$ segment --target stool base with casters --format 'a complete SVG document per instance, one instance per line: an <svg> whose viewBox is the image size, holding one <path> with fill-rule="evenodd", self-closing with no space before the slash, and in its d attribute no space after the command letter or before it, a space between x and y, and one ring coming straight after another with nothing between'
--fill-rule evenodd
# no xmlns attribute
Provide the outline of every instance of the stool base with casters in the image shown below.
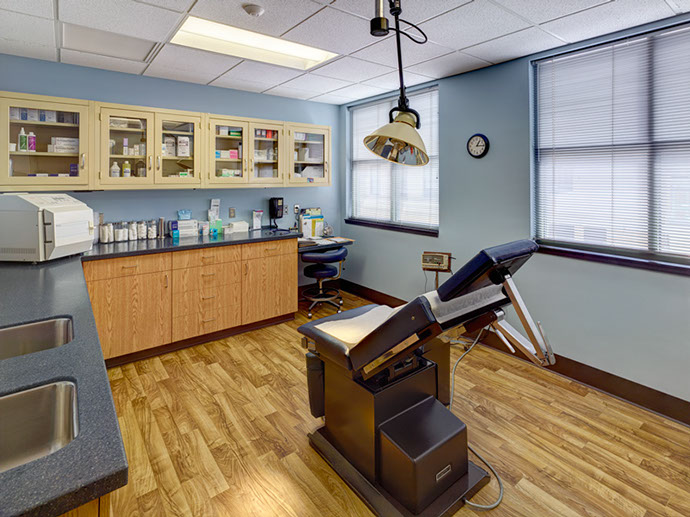
<svg viewBox="0 0 690 517"><path fill-rule="evenodd" d="M305 268L304 273L307 277L316 279L318 283L314 286L306 288L302 291L302 295L305 300L312 302L309 308L308 317L311 318L313 309L320 304L327 304L334 307L341 313L341 306L343 302L341 293L338 289L323 286L324 280L334 280L339 279L342 273L343 263L347 254L347 250L343 247L338 249L324 252L309 252L301 254L303 262L309 262L313 263ZM338 267L333 266L334 263L338 263Z"/></svg>

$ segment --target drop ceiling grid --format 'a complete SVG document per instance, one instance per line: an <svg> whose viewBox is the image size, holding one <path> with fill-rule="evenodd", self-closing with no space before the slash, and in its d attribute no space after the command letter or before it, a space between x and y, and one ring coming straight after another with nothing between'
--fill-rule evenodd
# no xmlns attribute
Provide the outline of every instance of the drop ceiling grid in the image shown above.
<svg viewBox="0 0 690 517"><path fill-rule="evenodd" d="M369 36L367 21L373 11L373 0L257 0L267 11L262 18L228 15L241 7L243 0L91 0L87 3L77 0L36 0L29 3L12 0L0 0L0 32L11 36L0 38L0 52L4 52L101 68L241 89L243 80L239 75L243 68L260 65L255 62L233 58L219 60L217 55L199 50L203 58L188 60L186 65L170 66L169 55L183 52L168 42L190 14L323 48L329 47L339 53L338 57L307 72L277 67L245 76L246 90L285 95L330 102L376 90L389 91L395 84L395 47L391 36L383 40ZM414 0L403 0L403 14L429 32L431 42L436 44L422 49L405 42L403 53L406 73L417 83L426 78L430 80L546 50L557 46L690 11L690 0L572 0L565 2L542 0L421 0L406 8ZM63 51L61 22L73 23L122 34L136 32L138 37L155 41L154 48L143 62L104 57L75 49ZM29 41L16 30L20 25L24 34L36 34L35 25L50 21L53 25L40 32L45 41ZM7 28L8 21L20 18L20 23Z"/></svg>

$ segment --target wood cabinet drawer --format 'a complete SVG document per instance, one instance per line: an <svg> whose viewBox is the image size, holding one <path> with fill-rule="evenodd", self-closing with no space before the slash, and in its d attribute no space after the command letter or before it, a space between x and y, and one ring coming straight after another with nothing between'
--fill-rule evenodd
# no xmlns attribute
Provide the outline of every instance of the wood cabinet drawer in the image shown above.
<svg viewBox="0 0 690 517"><path fill-rule="evenodd" d="M191 250L172 252L172 269L182 269L190 267L202 266L228 262L233 262L241 260L241 245L230 245L226 246L217 246Z"/></svg>
<svg viewBox="0 0 690 517"><path fill-rule="evenodd" d="M171 269L171 253L156 253L151 254L117 258L88 261L83 263L84 274L87 281L101 280L143 274L167 271Z"/></svg>
<svg viewBox="0 0 690 517"><path fill-rule="evenodd" d="M241 262L228 262L215 265L207 266L192 267L184 269L178 269L173 271L173 293L182 293L221 286L241 282L240 269L241 271Z"/></svg>
<svg viewBox="0 0 690 517"><path fill-rule="evenodd" d="M203 314L209 311L222 308L231 308L235 307L239 309L241 302L241 283L236 283L202 289L181 293L173 298L173 318L184 316L193 313L199 313Z"/></svg>
<svg viewBox="0 0 690 517"><path fill-rule="evenodd" d="M193 312L172 319L172 335L173 341L178 341L218 331L237 326L241 323L241 312L239 308L233 307L226 307L208 311L203 313Z"/></svg>
<svg viewBox="0 0 690 517"><path fill-rule="evenodd" d="M242 246L242 260L261 258L292 253L297 253L297 238L286 239L256 243L246 244Z"/></svg>

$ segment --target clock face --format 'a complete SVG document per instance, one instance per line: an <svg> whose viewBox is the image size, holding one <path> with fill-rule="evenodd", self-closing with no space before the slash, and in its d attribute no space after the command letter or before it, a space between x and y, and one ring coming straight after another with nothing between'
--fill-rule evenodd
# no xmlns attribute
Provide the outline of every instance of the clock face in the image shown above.
<svg viewBox="0 0 690 517"><path fill-rule="evenodd" d="M475 134L468 140L467 145L467 149L470 155L475 158L481 158L487 154L489 149L489 142L486 136L479 134Z"/></svg>

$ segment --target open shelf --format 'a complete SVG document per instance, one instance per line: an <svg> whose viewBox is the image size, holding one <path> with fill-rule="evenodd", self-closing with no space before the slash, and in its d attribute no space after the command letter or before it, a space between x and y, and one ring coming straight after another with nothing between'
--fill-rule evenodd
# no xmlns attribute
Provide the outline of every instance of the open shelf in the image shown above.
<svg viewBox="0 0 690 517"><path fill-rule="evenodd" d="M164 160L192 160L195 158L192 156L162 156L163 161Z"/></svg>
<svg viewBox="0 0 690 517"><path fill-rule="evenodd" d="M10 155L15 156L19 156L34 157L38 156L43 157L75 157L79 156L79 153L67 153L45 152L34 152L18 151L14 151L9 153Z"/></svg>
<svg viewBox="0 0 690 517"><path fill-rule="evenodd" d="M180 135L189 136L194 136L194 132L179 131L173 130L162 130L163 135L164 134Z"/></svg>
<svg viewBox="0 0 690 517"><path fill-rule="evenodd" d="M254 163L257 164L274 164L279 162L276 160L254 160Z"/></svg>
<svg viewBox="0 0 690 517"><path fill-rule="evenodd" d="M243 161L241 160L243 159L239 159L221 158L215 158L215 161L218 162L235 162L235 163Z"/></svg>
<svg viewBox="0 0 690 517"><path fill-rule="evenodd" d="M324 162L322 161L299 161L295 160L294 162L295 164L314 165L324 165Z"/></svg>
<svg viewBox="0 0 690 517"><path fill-rule="evenodd" d="M244 137L240 136L222 135L215 135L216 138L225 139L240 140Z"/></svg>
<svg viewBox="0 0 690 517"><path fill-rule="evenodd" d="M254 137L254 140L259 141L278 141L278 139L276 138L270 138L258 137Z"/></svg>
<svg viewBox="0 0 690 517"><path fill-rule="evenodd" d="M111 131L122 132L130 132L145 133L147 129L135 128L129 128L115 127L109 126L109 130Z"/></svg>
<svg viewBox="0 0 690 517"><path fill-rule="evenodd" d="M122 155L110 154L109 156L110 158L127 159L131 158L134 159L139 159L143 160L147 157L144 155Z"/></svg>
<svg viewBox="0 0 690 517"><path fill-rule="evenodd" d="M10 124L22 125L27 126L41 126L60 127L73 128L79 127L79 124L64 123L54 122L34 121L24 120L10 120Z"/></svg>

